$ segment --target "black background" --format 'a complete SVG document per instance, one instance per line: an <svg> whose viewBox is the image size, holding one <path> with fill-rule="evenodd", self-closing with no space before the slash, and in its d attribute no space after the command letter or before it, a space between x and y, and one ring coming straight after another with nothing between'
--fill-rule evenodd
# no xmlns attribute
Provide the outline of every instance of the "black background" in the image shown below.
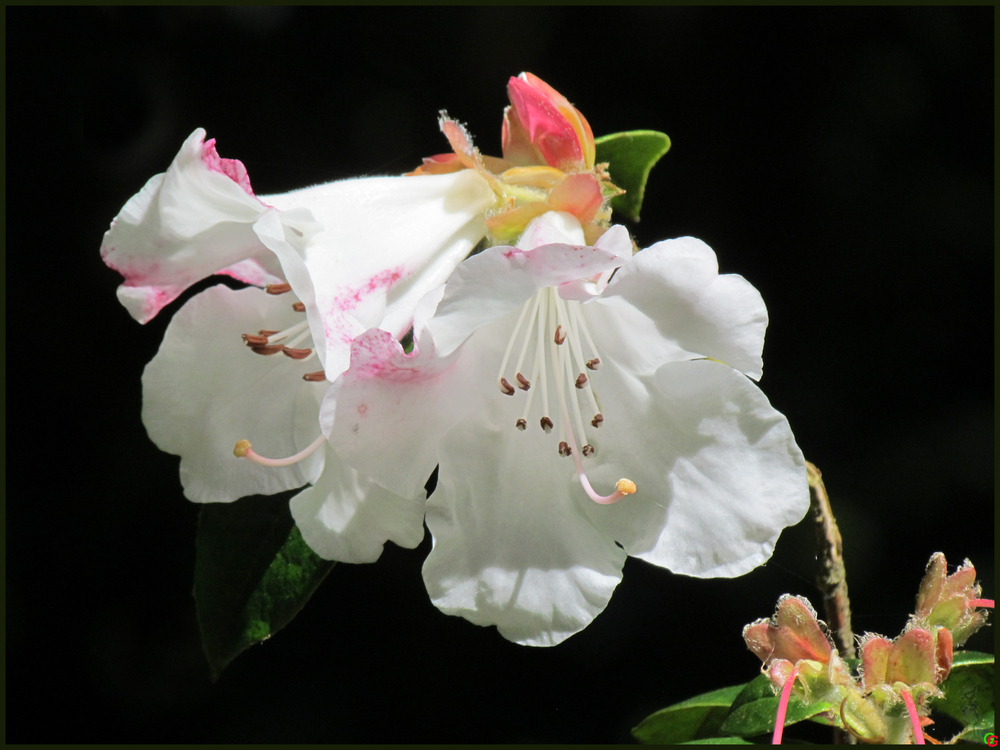
<svg viewBox="0 0 1000 750"><path fill-rule="evenodd" d="M7 741L17 742L629 741L628 729L655 709L702 691L751 679L759 666L739 638L743 624L770 613L782 592L815 596L812 530L806 523L784 533L772 562L739 580L693 581L631 559L610 606L589 628L554 649L531 649L437 611L426 598L419 571L430 540L414 551L389 546L377 564L337 567L299 617L271 640L245 653L212 685L200 649L191 592L197 507L182 498L175 457L157 451L140 424L140 377L179 302L143 328L114 299L119 278L97 256L102 234L125 201L169 162L192 129L205 126L222 156L243 160L258 195L360 174L397 174L448 148L435 123L440 108L466 123L484 152L497 154L507 78L528 69L561 91L587 116L596 135L642 127L668 132L675 144L650 178L641 224L631 227L640 245L679 235L698 235L717 251L723 272L741 273L761 291L770 312L762 389L788 417L806 457L822 468L843 533L856 630L896 635L906 621L926 560L940 549L953 565L970 556L993 597L993 8L901 9L256 9L7 9L7 308L8 314ZM992 629L969 645L992 651Z"/></svg>

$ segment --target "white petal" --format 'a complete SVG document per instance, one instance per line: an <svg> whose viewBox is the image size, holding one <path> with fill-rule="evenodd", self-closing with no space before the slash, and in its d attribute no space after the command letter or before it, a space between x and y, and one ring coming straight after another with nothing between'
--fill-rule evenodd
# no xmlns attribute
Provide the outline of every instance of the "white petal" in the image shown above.
<svg viewBox="0 0 1000 750"><path fill-rule="evenodd" d="M702 360L664 364L653 377L638 377L619 369L612 360L595 381L599 388L605 420L594 440L597 450L595 468L587 473L596 487L607 487L622 476L635 481L638 492L610 506L592 507L590 514L595 523L625 546L626 552L678 573L702 577L739 576L768 560L781 530L800 521L810 505L804 460L784 416L771 407L763 393L741 373L716 362Z"/></svg>
<svg viewBox="0 0 1000 750"><path fill-rule="evenodd" d="M327 448L324 470L315 485L307 488L292 498L290 505L292 514L307 544L323 559L352 563L369 563L377 560L387 540L406 548L415 548L423 540L424 491L411 500L393 494L344 464L331 449Z"/></svg>
<svg viewBox="0 0 1000 750"><path fill-rule="evenodd" d="M557 455L555 440L538 430L519 431L513 428L519 404L498 394L484 413L476 411L447 435L442 444L438 486L427 504L427 523L434 537L434 546L423 567L423 577L433 603L446 614L459 615L480 626L496 625L504 638L528 645L555 645L585 627L604 609L620 579L626 554L590 522L583 508L589 502L574 477L572 460Z"/></svg>
<svg viewBox="0 0 1000 750"><path fill-rule="evenodd" d="M496 366L488 356L478 356L473 348L448 358L436 357L432 347L406 355L390 333L373 328L360 336L353 343L350 369L331 385L324 399L321 417L323 429L333 447L347 463L399 495L413 497L422 489L438 462L437 446L440 438L477 401L477 386L494 381L482 368L486 363Z"/></svg>
<svg viewBox="0 0 1000 750"><path fill-rule="evenodd" d="M280 330L304 319L302 315L291 310L287 298L271 296L255 287L236 291L217 285L190 299L172 319L160 348L143 373L143 421L152 440L164 451L181 456L180 473L186 496L195 502L228 502L250 494L271 494L313 482L323 469L323 451L318 451L296 465L280 468L263 467L232 455L236 440L249 439L256 453L273 458L288 457L307 447L320 433L318 414L324 385L301 380L309 366L279 354L264 357L254 353L241 341L241 333L255 333L261 329Z"/></svg>
<svg viewBox="0 0 1000 750"><path fill-rule="evenodd" d="M324 228L300 250L301 261L312 280L314 299L326 338L325 367L331 381L348 367L351 342L361 331L379 326L399 338L410 328L415 307L422 296L442 283L485 233L484 214L495 198L484 180L469 169L454 174L429 176L372 178L339 182L263 199L280 209L294 206L308 208ZM282 264L289 271L289 260L283 257Z"/></svg>
<svg viewBox="0 0 1000 750"><path fill-rule="evenodd" d="M101 255L107 265L126 277L117 295L134 318L144 323L193 283L211 274L222 271L248 282L244 275L270 283L280 281L280 270L273 257L254 235L250 225L268 208L249 192L249 182L244 179L245 187L219 167L231 168L234 160L220 160L211 142L204 143L205 130L197 129L185 142L166 173L154 176L141 191L130 199L112 223L102 242ZM252 266L242 263L249 259L253 261Z"/></svg>
<svg viewBox="0 0 1000 750"><path fill-rule="evenodd" d="M621 263L618 247L613 243L596 247L565 242L545 244L528 250L501 246L490 248L462 263L454 272L448 282L434 318L427 322L427 330L433 338L438 352L443 356L450 354L477 329L504 316L531 297L538 289L563 284L611 270ZM543 228L531 236L549 239L560 235L559 225L578 221L567 214L550 212L534 220L528 229L539 223ZM567 240L575 239L574 233L567 233Z"/></svg>
<svg viewBox="0 0 1000 750"><path fill-rule="evenodd" d="M630 262L620 268L600 299L587 305L588 322L602 329L602 346L610 357L634 372L650 374L664 362L707 357L726 363L756 379L760 378L762 365L761 355L768 314L759 293L739 275L719 275L715 253L702 241L688 237L658 243L635 255Z"/></svg>

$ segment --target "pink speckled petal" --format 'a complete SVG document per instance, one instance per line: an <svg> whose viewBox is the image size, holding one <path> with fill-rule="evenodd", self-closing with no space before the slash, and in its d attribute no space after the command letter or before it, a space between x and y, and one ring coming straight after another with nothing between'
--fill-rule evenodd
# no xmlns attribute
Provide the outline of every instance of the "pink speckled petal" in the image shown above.
<svg viewBox="0 0 1000 750"><path fill-rule="evenodd" d="M492 377L483 370L484 364L491 361L472 350L464 350L446 358L436 357L432 346L406 355L397 341L386 331L371 329L354 340L351 353L351 367L327 390L319 419L332 446L347 463L399 495L412 497L423 487L437 463L437 444L441 436L476 403L476 384L492 383Z"/></svg>
<svg viewBox="0 0 1000 750"><path fill-rule="evenodd" d="M312 297L325 337L325 369L331 381L349 366L351 340L367 328L379 327L399 338L409 329L417 303L425 293L442 284L485 233L484 214L495 198L483 179L470 169L453 174L349 180L262 199L278 208L307 207L325 229L296 251L312 286ZM269 244L281 257L292 287L295 259Z"/></svg>
<svg viewBox="0 0 1000 750"><path fill-rule="evenodd" d="M323 559L352 563L369 563L378 560L386 540L412 550L424 537L423 521L425 492L421 489L416 497L404 498L391 493L345 464L328 446L323 473L314 485L303 490L289 501L292 515L306 543Z"/></svg>
<svg viewBox="0 0 1000 750"><path fill-rule="evenodd" d="M181 456L180 475L186 497L196 502L229 502L250 494L273 494L315 481L323 468L323 451L318 451L293 467L267 468L233 456L235 441L247 438L260 455L277 458L293 455L311 444L320 433L318 415L325 384L302 381L310 366L280 355L261 356L252 352L241 339L241 334L291 326L304 318L291 310L287 297L275 297L253 288L234 291L220 285L209 288L187 302L172 318L158 352L143 373L143 421L152 440L161 450Z"/></svg>
<svg viewBox="0 0 1000 750"><path fill-rule="evenodd" d="M101 255L106 264L125 278L117 296L134 318L144 323L193 283L224 268L229 275L251 282L271 283L281 280L280 269L272 255L257 239L250 226L268 208L252 194L245 170L239 162L219 158L212 142L204 143L205 130L199 128L186 140L167 172L153 177L140 192L129 200L112 223L102 242Z"/></svg>
<svg viewBox="0 0 1000 750"><path fill-rule="evenodd" d="M448 282L435 316L426 325L440 355L450 354L478 328L501 317L527 300L539 289L591 277L614 268L622 263L621 235L617 232L607 241L594 247L586 246L579 222L567 213L548 212L529 224L516 247L493 247L471 258L458 267Z"/></svg>

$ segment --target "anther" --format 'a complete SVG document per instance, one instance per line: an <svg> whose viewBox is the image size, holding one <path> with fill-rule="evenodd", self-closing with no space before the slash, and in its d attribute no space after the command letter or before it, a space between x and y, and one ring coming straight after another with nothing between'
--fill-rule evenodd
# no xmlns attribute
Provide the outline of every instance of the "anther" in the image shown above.
<svg viewBox="0 0 1000 750"><path fill-rule="evenodd" d="M578 389L583 389L588 382L588 378L584 373L580 373L578 377L575 382L575 387Z"/></svg>
<svg viewBox="0 0 1000 750"><path fill-rule="evenodd" d="M268 294L277 295L291 291L291 285L287 283L281 283L279 284L269 284L265 286L265 290Z"/></svg>
<svg viewBox="0 0 1000 750"><path fill-rule="evenodd" d="M559 455L565 457L569 456L573 453L571 449L566 441L560 441L558 448Z"/></svg>
<svg viewBox="0 0 1000 750"><path fill-rule="evenodd" d="M540 420L540 424L543 431L547 434L551 433L554 425L551 419L547 416L543 416Z"/></svg>
<svg viewBox="0 0 1000 750"><path fill-rule="evenodd" d="M603 415L599 413L594 416L591 423L594 428L598 428L604 420Z"/></svg>
<svg viewBox="0 0 1000 750"><path fill-rule="evenodd" d="M595 454L595 449L591 444L587 444L583 446L582 451L583 456L589 456Z"/></svg>
<svg viewBox="0 0 1000 750"><path fill-rule="evenodd" d="M303 313L301 312L305 312L305 304L301 302L297 302L292 305L293 311Z"/></svg>
<svg viewBox="0 0 1000 750"><path fill-rule="evenodd" d="M248 347L266 345L268 342L268 334L262 334L261 335L247 334L242 334L242 338Z"/></svg>
<svg viewBox="0 0 1000 750"><path fill-rule="evenodd" d="M309 382L320 382L326 379L325 371L318 371L316 372L308 373L302 376L302 379Z"/></svg>
<svg viewBox="0 0 1000 750"><path fill-rule="evenodd" d="M554 338L554 344L560 345L564 343L566 336L566 334L562 332L562 326L558 325L555 331Z"/></svg>
<svg viewBox="0 0 1000 750"><path fill-rule="evenodd" d="M527 423L525 419L519 418L516 422L516 426L518 430L524 431L526 429Z"/></svg>
<svg viewBox="0 0 1000 750"><path fill-rule="evenodd" d="M517 373L516 378L519 384L518 388L525 391L529 390L531 385L530 381L526 378L520 373Z"/></svg>
<svg viewBox="0 0 1000 750"><path fill-rule="evenodd" d="M506 395L510 396L514 395L515 391L514 387L502 376L500 379L499 385L501 392Z"/></svg>
<svg viewBox="0 0 1000 750"><path fill-rule="evenodd" d="M312 353L312 349L301 349L286 347L282 351L283 354L293 359L299 360L300 359L304 359Z"/></svg>
<svg viewBox="0 0 1000 750"><path fill-rule="evenodd" d="M275 344L273 345L253 345L249 348L255 353L266 356L275 354L284 350L285 346L281 344Z"/></svg>
<svg viewBox="0 0 1000 750"><path fill-rule="evenodd" d="M600 358L594 358L586 362L586 367L591 370L595 370L599 369L601 362Z"/></svg>
<svg viewBox="0 0 1000 750"><path fill-rule="evenodd" d="M268 337L276 334L280 332L276 330L266 330L262 329L257 332L261 336Z"/></svg>

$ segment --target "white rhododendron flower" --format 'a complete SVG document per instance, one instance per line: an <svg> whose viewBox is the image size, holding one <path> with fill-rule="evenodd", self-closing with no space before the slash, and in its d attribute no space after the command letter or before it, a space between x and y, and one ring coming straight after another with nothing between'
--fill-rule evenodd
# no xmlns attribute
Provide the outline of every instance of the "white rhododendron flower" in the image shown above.
<svg viewBox="0 0 1000 750"><path fill-rule="evenodd" d="M445 286L424 298L415 315L416 348L409 356L387 332L371 330L354 340L350 368L329 388L320 419L333 447L346 462L399 496L412 496L439 464L438 487L427 503L427 521L435 543L422 571L427 588L438 609L482 625L496 625L505 638L529 645L554 645L585 627L608 603L629 554L682 574L705 577L742 575L768 559L782 529L801 520L809 504L804 460L785 419L748 378L760 378L767 313L759 293L739 275L719 275L715 253L699 239L685 238L661 242L635 255L624 227L613 227L591 247L585 244L580 224L572 215L552 212L532 221L516 247L493 247L461 264ZM594 489L615 487L606 497Z"/></svg>
<svg viewBox="0 0 1000 750"><path fill-rule="evenodd" d="M409 328L418 299L442 283L485 233L484 216L496 199L486 183L472 171L443 175L345 180L279 195L255 196L241 162L220 158L200 128L189 137L167 172L151 179L125 206L105 236L101 252L106 263L126 277L117 294L132 316L144 323L195 281L219 272L268 290L213 287L192 298L172 319L160 350L144 371L143 419L152 440L163 450L181 456L181 478L186 497L197 502L229 502L250 494L268 494L312 484L292 499L292 511L307 543L322 557L351 562L376 560L386 538L411 548L422 539L423 492L396 497L347 466L326 446L319 424L319 407L328 379L335 379L348 365L352 338L373 326L400 338ZM246 443L240 450L250 461L236 461L232 445L242 438L252 438L260 455ZM289 457L278 460L262 459L260 454Z"/></svg>

